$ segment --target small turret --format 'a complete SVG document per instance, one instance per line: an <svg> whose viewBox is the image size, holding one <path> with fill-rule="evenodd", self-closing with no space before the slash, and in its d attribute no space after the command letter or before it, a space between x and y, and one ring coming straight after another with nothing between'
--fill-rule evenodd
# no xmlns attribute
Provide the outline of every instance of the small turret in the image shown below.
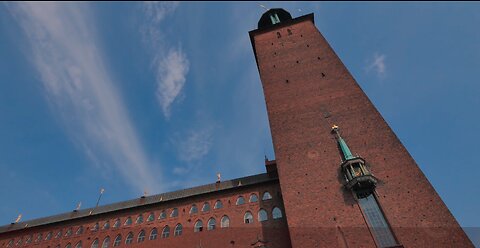
<svg viewBox="0 0 480 248"><path fill-rule="evenodd" d="M335 134L341 151L343 155L341 167L345 178L346 182L345 186L349 189L356 191L365 190L370 191L374 189L376 185L378 180L372 175L365 165L365 161L362 157L358 156L353 156L347 144L340 134L338 130L338 126L334 125L332 128L332 132Z"/></svg>

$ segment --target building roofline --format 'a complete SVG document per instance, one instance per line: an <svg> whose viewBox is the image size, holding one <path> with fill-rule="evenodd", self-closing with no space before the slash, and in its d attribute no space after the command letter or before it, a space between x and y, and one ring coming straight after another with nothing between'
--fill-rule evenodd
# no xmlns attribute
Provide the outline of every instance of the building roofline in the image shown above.
<svg viewBox="0 0 480 248"><path fill-rule="evenodd" d="M161 203L170 202L191 197L245 187L278 180L278 177L266 173L254 175L200 186L175 191L149 196L141 197L125 201L96 207L97 208L89 208L36 219L0 226L0 234L2 234L29 228L43 226L51 224L97 216L118 211L129 209L142 207Z"/></svg>

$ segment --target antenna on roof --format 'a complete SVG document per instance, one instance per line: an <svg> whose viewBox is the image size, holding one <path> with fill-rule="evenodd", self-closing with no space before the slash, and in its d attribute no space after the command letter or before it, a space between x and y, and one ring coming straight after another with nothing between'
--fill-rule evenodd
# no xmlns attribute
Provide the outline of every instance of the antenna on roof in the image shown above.
<svg viewBox="0 0 480 248"><path fill-rule="evenodd" d="M103 194L105 190L103 189L105 188L101 188L99 197L98 198L96 205L89 213L90 216L97 207L98 207L101 197Z"/></svg>
<svg viewBox="0 0 480 248"><path fill-rule="evenodd" d="M76 209L73 211L76 212L80 209L82 202L80 201L77 205Z"/></svg>
<svg viewBox="0 0 480 248"><path fill-rule="evenodd" d="M216 183L220 183L221 181L221 174L219 173L217 173L217 179Z"/></svg>
<svg viewBox="0 0 480 248"><path fill-rule="evenodd" d="M14 220L16 221L10 224L13 224L18 223L21 219L22 218L22 214L19 214L16 220Z"/></svg>
<svg viewBox="0 0 480 248"><path fill-rule="evenodd" d="M258 2L256 3L260 6L259 7L263 8L268 11L269 10L271 9L269 9L265 6L261 4Z"/></svg>

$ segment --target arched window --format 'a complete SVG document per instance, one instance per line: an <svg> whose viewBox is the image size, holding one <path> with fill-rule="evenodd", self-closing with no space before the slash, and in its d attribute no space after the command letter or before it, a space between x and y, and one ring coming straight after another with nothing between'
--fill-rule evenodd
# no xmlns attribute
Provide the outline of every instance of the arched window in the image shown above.
<svg viewBox="0 0 480 248"><path fill-rule="evenodd" d="M190 212L188 213L193 214L194 214L198 213L198 209L196 205L194 203L191 207Z"/></svg>
<svg viewBox="0 0 480 248"><path fill-rule="evenodd" d="M98 238L96 239L92 242L91 248L98 248L99 242Z"/></svg>
<svg viewBox="0 0 480 248"><path fill-rule="evenodd" d="M162 238L167 238L169 237L170 229L168 225L167 225L163 228L162 233Z"/></svg>
<svg viewBox="0 0 480 248"><path fill-rule="evenodd" d="M253 203L258 202L258 196L255 194L251 194L249 200L250 203Z"/></svg>
<svg viewBox="0 0 480 248"><path fill-rule="evenodd" d="M140 224L143 223L143 215L141 214L139 215L138 215L136 220L136 224Z"/></svg>
<svg viewBox="0 0 480 248"><path fill-rule="evenodd" d="M59 230L55 236L56 239L61 237L62 235L62 230Z"/></svg>
<svg viewBox="0 0 480 248"><path fill-rule="evenodd" d="M14 239L12 239L8 242L7 246L8 248L13 246L14 242Z"/></svg>
<svg viewBox="0 0 480 248"><path fill-rule="evenodd" d="M18 239L17 243L16 241L16 246L21 246L23 240L22 239L21 237L20 239Z"/></svg>
<svg viewBox="0 0 480 248"><path fill-rule="evenodd" d="M243 205L245 202L245 200L243 196L240 196L237 198L236 205Z"/></svg>
<svg viewBox="0 0 480 248"><path fill-rule="evenodd" d="M82 241L79 241L75 246L75 248L82 248Z"/></svg>
<svg viewBox="0 0 480 248"><path fill-rule="evenodd" d="M145 231L143 230L141 230L138 235L137 242L140 243L144 241L145 239Z"/></svg>
<svg viewBox="0 0 480 248"><path fill-rule="evenodd" d="M229 227L230 222L229 217L225 215L225 217L224 215L221 219L221 228L224 228Z"/></svg>
<svg viewBox="0 0 480 248"><path fill-rule="evenodd" d="M194 232L201 232L203 229L203 222L201 220L197 220L197 221L194 226Z"/></svg>
<svg viewBox="0 0 480 248"><path fill-rule="evenodd" d="M160 221L161 220L166 218L167 216L165 211L162 211L159 216Z"/></svg>
<svg viewBox="0 0 480 248"><path fill-rule="evenodd" d="M106 230L110 228L110 226L109 221L107 221L104 223L103 230Z"/></svg>
<svg viewBox="0 0 480 248"><path fill-rule="evenodd" d="M108 248L110 243L110 238L108 235L104 240L102 246L102 248Z"/></svg>
<svg viewBox="0 0 480 248"><path fill-rule="evenodd" d="M158 232L156 228L153 228L150 234L149 239L150 240L155 240L157 238Z"/></svg>
<svg viewBox="0 0 480 248"><path fill-rule="evenodd" d="M83 234L83 226L81 226L77 229L76 234L77 235Z"/></svg>
<svg viewBox="0 0 480 248"><path fill-rule="evenodd" d="M210 211L210 204L207 202L205 202L202 208L202 212L206 212Z"/></svg>
<svg viewBox="0 0 480 248"><path fill-rule="evenodd" d="M126 220L124 224L125 225L131 225L132 224L132 220L130 216L126 219Z"/></svg>
<svg viewBox="0 0 480 248"><path fill-rule="evenodd" d="M176 208L174 208L171 213L170 217L177 217L178 215L178 209Z"/></svg>
<svg viewBox="0 0 480 248"><path fill-rule="evenodd" d="M183 228L181 224L177 224L174 231L174 236L178 236L182 235L182 230Z"/></svg>
<svg viewBox="0 0 480 248"><path fill-rule="evenodd" d="M154 220L155 218L155 216L153 212L151 212L147 219L147 222L150 222Z"/></svg>
<svg viewBox="0 0 480 248"><path fill-rule="evenodd" d="M69 243L64 247L67 248L71 248L71 243Z"/></svg>
<svg viewBox="0 0 480 248"><path fill-rule="evenodd" d="M214 209L219 209L223 208L223 205L221 201L219 200L217 200L214 206Z"/></svg>
<svg viewBox="0 0 480 248"><path fill-rule="evenodd" d="M98 222L96 223L95 224L92 229L91 231L97 231L99 228L99 223Z"/></svg>
<svg viewBox="0 0 480 248"><path fill-rule="evenodd" d="M126 238L125 243L126 244L131 244L133 241L133 233L131 232L129 233L128 234Z"/></svg>
<svg viewBox="0 0 480 248"><path fill-rule="evenodd" d="M267 191L265 192L264 193L262 199L263 201L272 199L272 197L268 191Z"/></svg>
<svg viewBox="0 0 480 248"><path fill-rule="evenodd" d="M72 232L72 228L71 228L67 229L67 230L65 234L65 237L70 237L71 236L73 231ZM28 240L27 241L28 243Z"/></svg>
<svg viewBox="0 0 480 248"><path fill-rule="evenodd" d="M114 228L118 228L120 225L120 218L117 218L113 226Z"/></svg>
<svg viewBox="0 0 480 248"><path fill-rule="evenodd" d="M118 234L115 239L114 242L113 246L115 247L120 246L122 238L123 237L119 234Z"/></svg>
<svg viewBox="0 0 480 248"><path fill-rule="evenodd" d="M268 215L266 210L262 209L260 209L258 213L258 218L259 222L262 222L268 220Z"/></svg>
<svg viewBox="0 0 480 248"><path fill-rule="evenodd" d="M42 234L41 233L39 234L38 235L36 239L35 242L38 242L42 240Z"/></svg>
<svg viewBox="0 0 480 248"><path fill-rule="evenodd" d="M283 217L282 215L282 211L277 207L274 207L272 211L273 220L274 219L279 219Z"/></svg>
<svg viewBox="0 0 480 248"><path fill-rule="evenodd" d="M32 241L33 235L29 235L26 239L26 244L30 244Z"/></svg>
<svg viewBox="0 0 480 248"><path fill-rule="evenodd" d="M207 223L207 230L211 230L215 229L216 221L214 218L210 218Z"/></svg>
<svg viewBox="0 0 480 248"><path fill-rule="evenodd" d="M45 238L45 240L50 240L52 237L52 232L49 232Z"/></svg>
<svg viewBox="0 0 480 248"><path fill-rule="evenodd" d="M253 216L250 211L247 211L244 216L244 223L249 224L249 223L253 223Z"/></svg>

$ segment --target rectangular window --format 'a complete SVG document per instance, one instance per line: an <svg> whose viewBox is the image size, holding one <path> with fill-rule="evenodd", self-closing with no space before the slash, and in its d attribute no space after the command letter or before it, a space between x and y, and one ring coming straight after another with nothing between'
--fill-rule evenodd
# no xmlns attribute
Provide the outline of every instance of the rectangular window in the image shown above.
<svg viewBox="0 0 480 248"><path fill-rule="evenodd" d="M379 247L389 247L397 245L397 243L387 222L383 214L373 193L367 195L359 195L358 202L364 214L368 224L376 240Z"/></svg>

